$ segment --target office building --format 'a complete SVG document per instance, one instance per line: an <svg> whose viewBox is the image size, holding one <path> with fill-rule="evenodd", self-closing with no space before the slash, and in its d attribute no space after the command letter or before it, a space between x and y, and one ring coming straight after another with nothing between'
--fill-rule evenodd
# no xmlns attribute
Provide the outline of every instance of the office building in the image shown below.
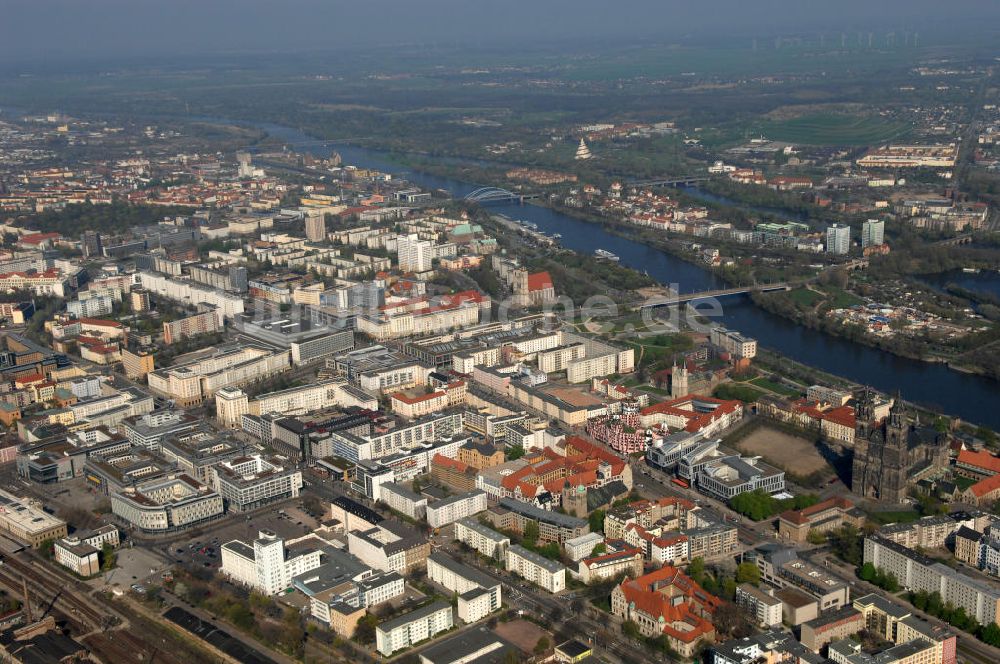
<svg viewBox="0 0 1000 664"><path fill-rule="evenodd" d="M266 459L258 453L222 461L208 469L210 484L223 499L227 512L246 512L274 502L298 497L303 484L301 471L291 464L283 464L276 458Z"/></svg>
<svg viewBox="0 0 1000 664"><path fill-rule="evenodd" d="M17 497L4 490L0 490L0 530L14 538L38 549L45 540L61 538L67 536L67 526L66 522L52 515L25 499Z"/></svg>
<svg viewBox="0 0 1000 664"><path fill-rule="evenodd" d="M311 535L287 542L271 531L261 530L251 545L238 540L232 540L221 545L221 573L235 582L267 595L273 595L291 587L293 578L320 567L325 549L332 548L319 538Z"/></svg>
<svg viewBox="0 0 1000 664"><path fill-rule="evenodd" d="M224 512L223 500L219 494L185 474L180 474L143 481L110 494L113 513L144 533L166 533L190 527L221 517Z"/></svg>

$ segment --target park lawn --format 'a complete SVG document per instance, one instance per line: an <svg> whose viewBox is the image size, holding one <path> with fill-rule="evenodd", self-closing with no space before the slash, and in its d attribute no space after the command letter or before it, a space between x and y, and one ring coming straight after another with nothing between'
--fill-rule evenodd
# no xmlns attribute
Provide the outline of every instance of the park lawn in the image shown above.
<svg viewBox="0 0 1000 664"><path fill-rule="evenodd" d="M787 396L799 396L800 392L796 390L779 383L775 382L763 377L758 377L748 382L751 384L773 392Z"/></svg>
<svg viewBox="0 0 1000 664"><path fill-rule="evenodd" d="M766 124L762 129L770 139L810 145L831 145L860 146L876 144L905 137L911 132L907 123L898 122L874 116L857 116L844 113L815 113Z"/></svg>
<svg viewBox="0 0 1000 664"><path fill-rule="evenodd" d="M670 395L669 391L664 389L653 386L644 385L636 388L641 391L662 396L668 396Z"/></svg>
<svg viewBox="0 0 1000 664"><path fill-rule="evenodd" d="M788 295L799 308L810 309L816 306L823 298L821 294L804 287L800 287L788 292Z"/></svg>

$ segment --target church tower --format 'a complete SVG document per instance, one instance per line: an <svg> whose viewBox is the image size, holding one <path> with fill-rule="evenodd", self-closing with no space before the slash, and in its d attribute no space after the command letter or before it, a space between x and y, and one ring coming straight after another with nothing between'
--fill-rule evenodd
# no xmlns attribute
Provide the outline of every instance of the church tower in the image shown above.
<svg viewBox="0 0 1000 664"><path fill-rule="evenodd" d="M675 399L689 395L689 375L685 362L678 366L675 362L672 368L671 375L671 390L670 388L671 397Z"/></svg>

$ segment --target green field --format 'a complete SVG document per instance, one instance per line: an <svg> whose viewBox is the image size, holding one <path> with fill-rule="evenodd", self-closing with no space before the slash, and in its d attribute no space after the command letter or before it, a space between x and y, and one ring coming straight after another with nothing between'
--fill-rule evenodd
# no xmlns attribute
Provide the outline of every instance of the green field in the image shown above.
<svg viewBox="0 0 1000 664"><path fill-rule="evenodd" d="M802 287L788 292L788 296L801 308L807 309L811 309L822 300L822 295L809 289Z"/></svg>
<svg viewBox="0 0 1000 664"><path fill-rule="evenodd" d="M846 114L820 113L767 123L761 129L769 139L809 145L833 145L856 146L870 145L903 138L909 134L911 128L905 123L872 116L859 117Z"/></svg>
<svg viewBox="0 0 1000 664"><path fill-rule="evenodd" d="M759 377L749 381L750 384L780 394L787 396L799 396L800 392L784 385L775 382L763 377Z"/></svg>
<svg viewBox="0 0 1000 664"><path fill-rule="evenodd" d="M830 305L834 308L847 308L864 303L861 299L847 292L840 289L828 288L828 292L831 296L829 300Z"/></svg>

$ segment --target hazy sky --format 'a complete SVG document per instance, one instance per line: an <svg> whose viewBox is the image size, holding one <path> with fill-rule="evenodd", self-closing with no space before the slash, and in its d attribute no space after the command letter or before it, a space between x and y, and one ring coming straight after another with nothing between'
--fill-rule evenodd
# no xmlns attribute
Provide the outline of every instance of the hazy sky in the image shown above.
<svg viewBox="0 0 1000 664"><path fill-rule="evenodd" d="M0 0L0 57L9 62L27 60L51 62L68 58L237 52L313 51L349 46L386 46L397 43L513 44L520 41L655 38L671 39L694 35L743 33L750 37L784 31L833 31L889 26L922 28L968 22L982 26L1000 26L1000 0L761 0L350 0L54 0Z"/></svg>

